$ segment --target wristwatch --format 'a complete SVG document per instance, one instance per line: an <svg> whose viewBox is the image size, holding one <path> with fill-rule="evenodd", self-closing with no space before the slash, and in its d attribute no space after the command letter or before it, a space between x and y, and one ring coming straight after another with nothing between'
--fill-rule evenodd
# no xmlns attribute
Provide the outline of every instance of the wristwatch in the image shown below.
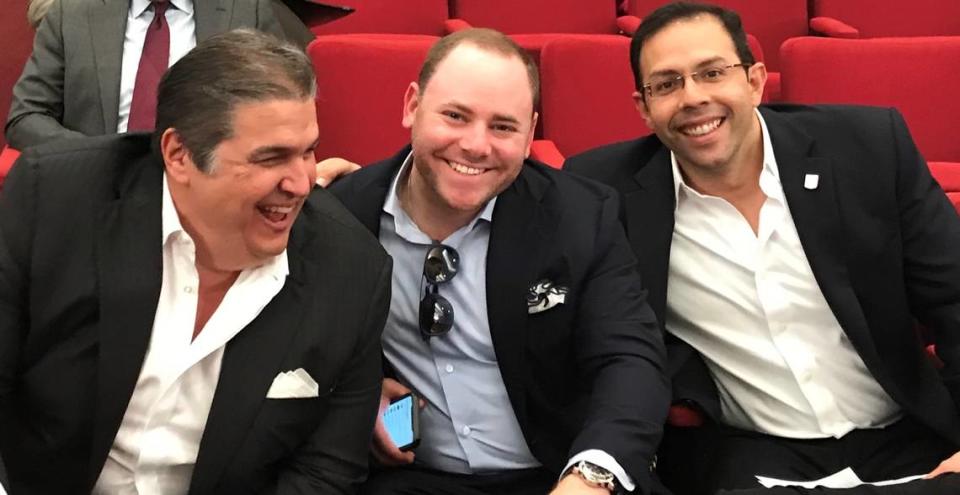
<svg viewBox="0 0 960 495"><path fill-rule="evenodd" d="M616 489L615 477L613 473L597 465L584 460L581 460L572 466L571 472L579 476L590 486L595 487L604 488L614 493Z"/></svg>

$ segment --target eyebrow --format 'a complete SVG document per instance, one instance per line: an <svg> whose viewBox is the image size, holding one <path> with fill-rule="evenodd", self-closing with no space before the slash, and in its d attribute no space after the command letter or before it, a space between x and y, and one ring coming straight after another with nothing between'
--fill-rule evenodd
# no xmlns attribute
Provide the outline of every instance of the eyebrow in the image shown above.
<svg viewBox="0 0 960 495"><path fill-rule="evenodd" d="M719 56L715 56L697 63L694 67L695 71L708 67L720 62L725 62L724 58ZM670 69L666 69L668 70L663 70L652 72L649 77L659 76L676 75L680 74L681 72L676 70Z"/></svg>
<svg viewBox="0 0 960 495"><path fill-rule="evenodd" d="M300 151L296 151L294 147L275 145L267 146L257 148L250 153L248 157L248 161L255 161L274 155L284 155ZM302 151L304 151L315 148L319 142L319 137L307 148Z"/></svg>
<svg viewBox="0 0 960 495"><path fill-rule="evenodd" d="M493 114L493 122L504 123L509 123L517 125L521 125L520 120L513 116L502 114ZM448 104L447 106L451 107L467 115L472 116L476 113L471 108L461 103L455 101Z"/></svg>

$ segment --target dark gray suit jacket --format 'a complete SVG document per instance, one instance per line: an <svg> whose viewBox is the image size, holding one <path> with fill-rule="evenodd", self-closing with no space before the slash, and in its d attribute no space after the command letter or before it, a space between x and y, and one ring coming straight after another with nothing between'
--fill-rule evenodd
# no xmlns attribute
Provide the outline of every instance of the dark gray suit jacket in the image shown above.
<svg viewBox="0 0 960 495"><path fill-rule="evenodd" d="M116 133L118 115L123 43L130 0L55 0L37 31L32 54L13 90L10 113L4 130L9 146L22 150L28 147L58 139ZM215 34L241 27L252 27L279 36L283 34L275 18L270 0L194 0L194 9L197 43Z"/></svg>
<svg viewBox="0 0 960 495"><path fill-rule="evenodd" d="M774 147L784 193L805 253L823 295L859 355L882 387L906 412L960 447L960 230L958 215L921 158L898 111L864 107L778 105L761 108ZM650 293L649 299L662 324L665 315L670 249L674 225L675 197L669 151L655 135L591 150L568 159L564 168L616 187L623 197L621 217ZM675 400L693 400L713 417L719 417L719 398L701 358L686 344L668 335L667 343ZM917 319L936 334L937 353L948 365L938 372L926 354L915 329ZM820 184L814 189L804 188L806 174L818 174Z"/></svg>
<svg viewBox="0 0 960 495"><path fill-rule="evenodd" d="M110 449L145 358L161 286L162 266L162 163L150 151L148 134L126 134L70 141L32 148L15 166L0 195L0 447L13 493L63 494L90 493ZM284 286L261 313L226 345L218 384L200 444L190 494L303 493L348 494L364 478L371 432L378 407L382 376L380 337L390 300L391 262L375 238L324 190L310 196L295 224L288 244L289 275ZM277 373L304 368L320 384L318 399L265 399Z"/></svg>

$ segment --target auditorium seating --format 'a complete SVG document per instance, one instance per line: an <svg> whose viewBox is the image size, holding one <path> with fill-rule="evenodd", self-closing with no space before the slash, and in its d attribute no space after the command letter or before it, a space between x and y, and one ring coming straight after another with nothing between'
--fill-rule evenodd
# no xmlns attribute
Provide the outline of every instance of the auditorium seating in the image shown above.
<svg viewBox="0 0 960 495"><path fill-rule="evenodd" d="M321 36L309 45L307 52L313 62L317 78L317 96L319 141L316 151L317 159L338 156L362 164L389 157L410 140L409 131L401 126L403 96L410 82L416 80L421 65L429 48L438 38L420 37L401 39L387 37Z"/></svg>
<svg viewBox="0 0 960 495"><path fill-rule="evenodd" d="M779 46L789 38L808 35L807 0L700 0L704 3L708 3L731 9L740 14L745 31L755 36L762 46L765 57L764 62L768 69L769 76L765 94L769 101L780 101L780 67ZM641 18L660 6L670 2L670 0L628 0L628 12Z"/></svg>
<svg viewBox="0 0 960 495"><path fill-rule="evenodd" d="M639 24L639 20L629 16L617 18L615 2L602 0L450 0L450 19L447 23L448 33L472 27L485 27L495 29L508 34L538 61L543 47L552 40L562 37L593 35L621 36L622 31L632 32Z"/></svg>
<svg viewBox="0 0 960 495"><path fill-rule="evenodd" d="M301 14L301 18L316 35L364 33L416 34L438 36L445 34L444 22L448 19L447 0L336 0L328 2L332 7L315 7L309 11L314 14ZM353 11L345 10L337 12L338 7L344 7Z"/></svg>
<svg viewBox="0 0 960 495"><path fill-rule="evenodd" d="M811 0L811 17L810 26L813 31L826 36L844 38L904 37L919 36L960 36L960 0Z"/></svg>
<svg viewBox="0 0 960 495"><path fill-rule="evenodd" d="M801 103L846 103L897 107L902 113L921 152L930 161L960 162L960 143L951 124L960 113L960 102L955 93L960 84L960 37L937 37L891 38L859 40L807 37L788 40L780 49L783 64L782 95L785 101Z"/></svg>
<svg viewBox="0 0 960 495"><path fill-rule="evenodd" d="M634 83L629 64L629 37L614 37L597 39L558 39L547 44L542 51L540 71L542 84L541 119L544 141L538 141L533 153L535 158L558 167L562 164L562 158L601 145L642 136L650 132L633 103L631 96L634 91Z"/></svg>

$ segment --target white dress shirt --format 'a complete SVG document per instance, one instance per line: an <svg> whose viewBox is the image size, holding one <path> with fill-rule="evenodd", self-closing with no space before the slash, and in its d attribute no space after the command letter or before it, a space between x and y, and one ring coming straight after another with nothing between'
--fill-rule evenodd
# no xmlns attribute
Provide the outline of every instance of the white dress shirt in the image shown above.
<svg viewBox="0 0 960 495"><path fill-rule="evenodd" d="M226 343L251 322L283 287L288 271L286 250L261 266L242 271L196 339L192 340L198 301L198 276L195 264L195 243L182 227L164 176L162 216L163 240L163 269L161 290L147 353L136 386L93 493L107 495L174 495L187 493L203 432L218 381Z"/></svg>
<svg viewBox="0 0 960 495"><path fill-rule="evenodd" d="M117 132L122 133L127 131L130 110L136 77L148 27L154 19L154 13L150 0L131 0L127 20L123 48L119 100ZM169 5L165 13L170 33L169 67L196 46L195 21L193 0L169 0Z"/></svg>
<svg viewBox="0 0 960 495"><path fill-rule="evenodd" d="M700 351L718 388L723 422L734 427L790 438L838 438L854 429L886 426L901 418L902 412L867 369L824 298L811 269L785 199L769 133L761 114L756 112L762 128L764 161L758 184L767 197L761 208L757 233L735 207L720 197L702 195L685 184L674 155L672 159L676 197L675 227L671 246L667 300L666 329Z"/></svg>

